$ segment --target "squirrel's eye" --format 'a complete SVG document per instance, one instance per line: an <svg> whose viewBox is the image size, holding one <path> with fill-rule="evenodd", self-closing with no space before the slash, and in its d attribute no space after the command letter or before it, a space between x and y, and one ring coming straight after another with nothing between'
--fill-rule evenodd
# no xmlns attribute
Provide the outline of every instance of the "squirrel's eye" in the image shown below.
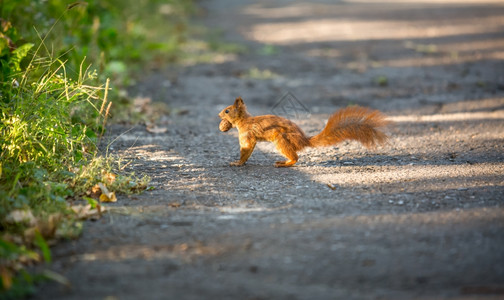
<svg viewBox="0 0 504 300"><path fill-rule="evenodd" d="M225 111L226 114L230 112L229 111L228 109L226 110Z"/></svg>

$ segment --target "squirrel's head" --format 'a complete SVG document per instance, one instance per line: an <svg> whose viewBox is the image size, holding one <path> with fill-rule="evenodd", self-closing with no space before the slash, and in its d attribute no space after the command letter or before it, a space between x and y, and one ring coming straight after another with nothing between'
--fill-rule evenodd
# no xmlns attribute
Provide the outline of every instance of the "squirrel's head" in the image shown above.
<svg viewBox="0 0 504 300"><path fill-rule="evenodd" d="M248 114L245 103L241 97L236 98L236 99L234 104L227 107L220 112L219 115L220 118L228 121L234 125L236 121L246 116L248 116Z"/></svg>

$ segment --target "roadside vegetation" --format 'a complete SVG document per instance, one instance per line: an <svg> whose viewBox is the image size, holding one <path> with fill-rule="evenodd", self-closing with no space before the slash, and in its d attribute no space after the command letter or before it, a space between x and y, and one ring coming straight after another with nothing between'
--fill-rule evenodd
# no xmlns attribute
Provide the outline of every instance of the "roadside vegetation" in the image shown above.
<svg viewBox="0 0 504 300"><path fill-rule="evenodd" d="M183 0L91 0L72 3L65 1L3 0L0 4L0 232L0 298L20 298L34 292L34 283L46 277L64 283L66 279L47 270L39 274L31 274L24 270L34 263L51 262L50 245L61 239L78 237L82 227L80 220L99 217L105 210L101 203L117 201L115 193L136 193L148 188L149 177L125 172L126 161L97 147L113 115L125 115L129 101L125 91L127 86L135 82L140 71L154 65L158 66L176 61L187 38L187 18L194 10L192 2Z"/></svg>

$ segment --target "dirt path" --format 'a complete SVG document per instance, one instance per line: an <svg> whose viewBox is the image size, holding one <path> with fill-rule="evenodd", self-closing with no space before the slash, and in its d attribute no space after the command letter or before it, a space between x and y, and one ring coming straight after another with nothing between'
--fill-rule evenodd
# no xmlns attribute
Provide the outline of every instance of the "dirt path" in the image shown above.
<svg viewBox="0 0 504 300"><path fill-rule="evenodd" d="M53 269L73 282L71 291L55 284L44 285L36 299L406 299L416 298L497 299L504 296L504 8L498 1L415 1L415 5L404 1L244 1L201 1L207 13L200 20L204 25L222 29L226 40L248 45L247 54L220 56L217 61L153 74L136 88L140 95L165 102L180 113L167 118L168 133L150 134L140 125L119 137L112 150L134 159L131 169L151 175L154 189L139 196L123 197L109 207L111 212L97 222L87 222L81 240L62 243L55 248ZM336 148L307 150L294 168L278 169L271 166L278 157L272 145L260 144L245 167L231 168L227 163L238 158L237 132L219 133L217 112L242 95L253 114L271 113L283 93L289 92L311 111L290 108L285 102L276 107L297 115L296 121L309 135L319 131L330 112L353 103L381 109L397 123L388 130L392 137L389 145L372 152L355 143L345 143ZM109 131L119 134L129 128L116 126Z"/></svg>

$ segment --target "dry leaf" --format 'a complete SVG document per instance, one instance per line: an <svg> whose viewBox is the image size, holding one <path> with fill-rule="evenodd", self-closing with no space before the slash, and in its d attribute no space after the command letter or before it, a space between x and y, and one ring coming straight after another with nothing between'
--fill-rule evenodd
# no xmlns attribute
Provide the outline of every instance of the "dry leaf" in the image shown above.
<svg viewBox="0 0 504 300"><path fill-rule="evenodd" d="M26 223L31 226L35 226L37 222L37 221L30 210L28 209L26 210L14 210L9 213L5 219L6 222L11 224L18 223Z"/></svg>
<svg viewBox="0 0 504 300"><path fill-rule="evenodd" d="M90 204L86 205L77 205L71 206L71 208L76 214L79 219L87 219L93 217L99 217L101 213L102 213L106 210L105 207L100 207L100 211L97 210L99 209L92 209Z"/></svg>
<svg viewBox="0 0 504 300"><path fill-rule="evenodd" d="M100 202L117 202L117 199L115 195L115 192L111 192L107 194L101 194L99 198Z"/></svg>
<svg viewBox="0 0 504 300"><path fill-rule="evenodd" d="M43 219L41 218L36 219L36 224L24 230L23 235L24 241L32 242L35 238L36 232L39 232L41 236L45 239L50 239L54 237L57 229L63 216L59 213L54 213Z"/></svg>
<svg viewBox="0 0 504 300"><path fill-rule="evenodd" d="M188 250L189 248L188 244L184 243L177 245L173 248L175 248L177 250L182 252Z"/></svg>
<svg viewBox="0 0 504 300"><path fill-rule="evenodd" d="M190 111L187 109L176 109L175 112L177 115L185 115L189 113Z"/></svg>
<svg viewBox="0 0 504 300"><path fill-rule="evenodd" d="M65 286L69 288L71 285L70 281L65 277L60 274L47 269L46 268L43 272L43 275L47 278L48 278Z"/></svg>
<svg viewBox="0 0 504 300"><path fill-rule="evenodd" d="M102 192L102 193L99 198L100 202L116 202L117 200L116 195L115 197L115 192L110 192L107 188L103 183L98 183L99 186Z"/></svg>
<svg viewBox="0 0 504 300"><path fill-rule="evenodd" d="M102 175L103 179L107 182L105 183L112 184L114 181L115 183L116 176L115 174L104 171L103 170Z"/></svg>
<svg viewBox="0 0 504 300"><path fill-rule="evenodd" d="M83 215L84 214L91 209L91 205L87 204L89 205L83 206L85 205L75 205L71 206L71 209L79 216Z"/></svg>
<svg viewBox="0 0 504 300"><path fill-rule="evenodd" d="M144 112L144 113L148 110L150 105L152 101L151 98L145 97L138 97L133 100L133 102L134 110L137 112Z"/></svg>
<svg viewBox="0 0 504 300"><path fill-rule="evenodd" d="M181 206L181 204L177 202L173 202L169 204L169 207L172 207L177 208Z"/></svg>
<svg viewBox="0 0 504 300"><path fill-rule="evenodd" d="M146 129L148 132L157 134L158 133L164 133L168 131L168 128L166 127L151 126L147 126Z"/></svg>
<svg viewBox="0 0 504 300"><path fill-rule="evenodd" d="M101 190L98 184L96 184L90 190L85 193L90 197L94 199L99 199L100 193L101 195Z"/></svg>

